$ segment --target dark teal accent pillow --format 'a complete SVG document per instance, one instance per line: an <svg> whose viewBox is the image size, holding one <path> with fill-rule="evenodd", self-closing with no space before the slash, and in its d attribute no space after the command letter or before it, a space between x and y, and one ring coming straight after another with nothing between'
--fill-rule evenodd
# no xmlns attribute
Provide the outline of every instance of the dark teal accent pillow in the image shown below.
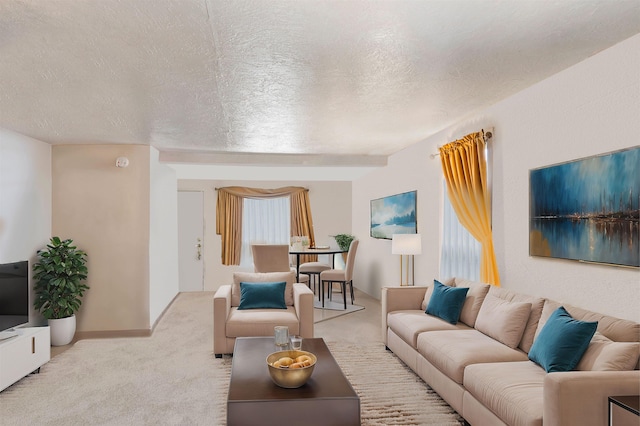
<svg viewBox="0 0 640 426"><path fill-rule="evenodd" d="M285 295L286 282L274 282L252 283L240 282L240 303L237 310L254 309L286 309L285 299Z"/></svg>
<svg viewBox="0 0 640 426"><path fill-rule="evenodd" d="M452 324L457 324L468 292L469 288L465 287L449 287L434 279L434 289L425 312L428 314L436 316Z"/></svg>
<svg viewBox="0 0 640 426"><path fill-rule="evenodd" d="M528 354L529 359L544 368L546 372L552 372L571 371L576 367L587 348L597 328L598 322L586 322L573 319L562 305L552 313L535 340Z"/></svg>

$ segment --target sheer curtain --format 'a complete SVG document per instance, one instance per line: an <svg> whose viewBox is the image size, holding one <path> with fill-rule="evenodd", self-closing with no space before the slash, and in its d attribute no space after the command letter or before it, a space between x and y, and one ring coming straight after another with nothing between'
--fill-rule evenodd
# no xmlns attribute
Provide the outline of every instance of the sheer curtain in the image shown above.
<svg viewBox="0 0 640 426"><path fill-rule="evenodd" d="M446 182L443 182L444 189L443 194L443 232L441 248L440 267L440 278L459 277L474 281L480 280L480 261L482 246L460 223L447 195Z"/></svg>
<svg viewBox="0 0 640 426"><path fill-rule="evenodd" d="M276 244L289 244L291 216L290 215L290 197L280 197L276 198L264 198L258 199L248 198L244 198L243 205L241 249L240 266L246 268L253 269L253 261L251 247L251 243Z"/></svg>

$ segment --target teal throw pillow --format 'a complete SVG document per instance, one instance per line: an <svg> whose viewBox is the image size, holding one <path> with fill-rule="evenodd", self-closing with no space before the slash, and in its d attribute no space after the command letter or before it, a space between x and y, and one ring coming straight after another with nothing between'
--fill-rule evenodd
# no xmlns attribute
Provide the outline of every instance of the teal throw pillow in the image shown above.
<svg viewBox="0 0 640 426"><path fill-rule="evenodd" d="M589 322L574 320L562 305L552 313L535 340L528 354L529 359L544 368L546 372L552 372L571 371L576 367L587 348L597 328L597 322Z"/></svg>
<svg viewBox="0 0 640 426"><path fill-rule="evenodd" d="M254 309L286 309L285 299L285 295L286 282L276 282L252 283L240 282L240 303L237 310Z"/></svg>
<svg viewBox="0 0 640 426"><path fill-rule="evenodd" d="M468 287L449 287L434 279L434 289L425 312L428 314L436 316L452 324L457 324L469 289Z"/></svg>

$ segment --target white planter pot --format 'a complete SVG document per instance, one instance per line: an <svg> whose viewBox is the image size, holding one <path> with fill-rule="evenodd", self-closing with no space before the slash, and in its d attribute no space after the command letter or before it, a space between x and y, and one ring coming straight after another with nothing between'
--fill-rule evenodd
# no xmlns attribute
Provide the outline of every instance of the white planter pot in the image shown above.
<svg viewBox="0 0 640 426"><path fill-rule="evenodd" d="M76 319L75 314L69 317L58 319L49 319L48 323L50 327L51 343L52 346L63 346L72 342L76 329Z"/></svg>

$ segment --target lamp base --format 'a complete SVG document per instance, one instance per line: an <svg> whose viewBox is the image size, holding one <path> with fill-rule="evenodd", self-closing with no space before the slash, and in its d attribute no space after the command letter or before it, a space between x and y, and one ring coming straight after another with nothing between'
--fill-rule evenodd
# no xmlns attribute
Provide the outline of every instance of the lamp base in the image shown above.
<svg viewBox="0 0 640 426"><path fill-rule="evenodd" d="M414 286L415 284L414 255L400 255L400 286L410 286L408 285ZM411 283L409 283L409 273L411 273ZM403 265L403 260L406 256L404 268ZM403 277L407 279L403 281ZM404 273L406 270L406 274Z"/></svg>

